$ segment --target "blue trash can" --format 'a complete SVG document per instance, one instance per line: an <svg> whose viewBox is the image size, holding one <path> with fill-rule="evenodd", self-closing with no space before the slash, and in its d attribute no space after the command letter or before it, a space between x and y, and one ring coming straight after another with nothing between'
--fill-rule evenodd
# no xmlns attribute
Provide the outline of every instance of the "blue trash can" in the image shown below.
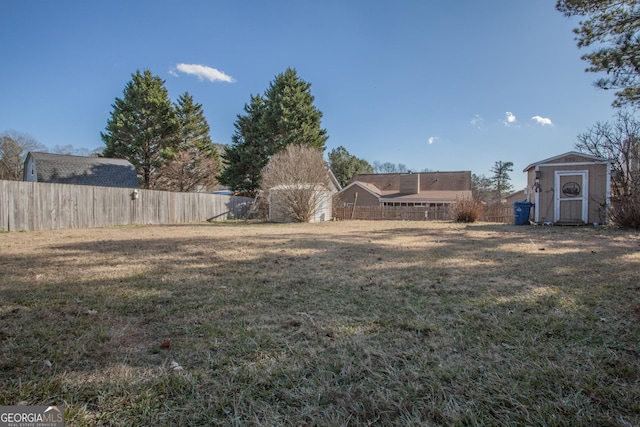
<svg viewBox="0 0 640 427"><path fill-rule="evenodd" d="M529 225L530 210L533 205L534 204L527 201L522 201L513 203L514 207L514 225Z"/></svg>

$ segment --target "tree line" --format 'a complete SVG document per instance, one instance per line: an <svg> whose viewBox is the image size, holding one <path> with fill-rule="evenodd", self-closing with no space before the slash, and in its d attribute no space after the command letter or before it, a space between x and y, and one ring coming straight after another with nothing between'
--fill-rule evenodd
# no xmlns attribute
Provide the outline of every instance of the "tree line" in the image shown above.
<svg viewBox="0 0 640 427"><path fill-rule="evenodd" d="M163 80L146 70L141 73L138 69L126 85L121 98L116 98L104 132L100 135L105 145L103 150L91 153L87 150L75 149L71 146L55 147L53 151L61 154L90 155L128 159L135 167L142 188L185 192L209 190L216 182L216 177L223 168L217 147L210 138L210 129L203 112L203 107L187 92L181 95L175 103L170 102ZM0 137L0 179L21 180L25 155L30 151L48 151L45 147L30 136L13 131L5 131Z"/></svg>
<svg viewBox="0 0 640 427"><path fill-rule="evenodd" d="M263 174L272 158L291 145L324 153L328 133L321 126L322 113L314 106L314 98L310 91L311 84L301 79L295 69L289 68L276 76L264 93L252 95L235 122L231 143L220 152L209 136L209 126L204 116L203 109L188 93L181 95L176 103L171 103L163 81L148 70L135 72L120 98L116 98L107 126L101 134L105 147L99 154L103 156L126 158L135 165L142 187L180 191L200 191L210 189L217 181L239 194L254 196L261 189ZM613 106L618 111L613 122L600 122L580 135L575 146L579 151L612 160L614 196L611 209L618 222L640 228L640 122L634 117L640 104L640 0L558 0L555 8L566 16L584 19L574 31L578 47L595 49L581 57L590 64L586 72L607 73L594 83L598 88L616 91ZM386 162L370 163L349 153L343 146L328 152L328 165L341 185L346 185L355 174L408 172L405 165ZM21 179L21 169L26 151L44 148L25 135L5 132L0 139L0 179ZM513 190L509 176L513 162L497 161L491 170L492 176L472 175L473 194L477 199L498 200ZM626 219L619 217L624 212Z"/></svg>
<svg viewBox="0 0 640 427"><path fill-rule="evenodd" d="M237 194L254 197L263 186L263 176L269 160L291 145L316 150L321 155L306 158L322 159L328 137L326 129L321 128L322 113L314 105L314 98L310 91L311 84L300 78L295 69L289 68L275 77L263 94L252 95L234 124L235 131L229 145L214 144L210 137L210 128L201 105L187 92L179 96L175 103L171 103L164 81L149 70L136 71L124 88L122 96L115 99L105 129L100 135L106 147L93 153L68 146L54 148L54 152L79 155L94 155L127 159L136 168L142 188L176 191L208 191L218 184L226 186ZM376 161L372 164L349 153L345 147L339 146L328 153L326 162L341 186L345 186L356 174L379 173L409 173L406 164ZM46 147L26 135L9 132L3 135L0 141L0 178L21 180L24 157L28 151L46 151ZM483 178L478 181L483 190L489 191L488 183L494 183L493 179ZM303 162L308 170L315 170L311 164ZM301 152L297 152L301 159L305 158Z"/></svg>

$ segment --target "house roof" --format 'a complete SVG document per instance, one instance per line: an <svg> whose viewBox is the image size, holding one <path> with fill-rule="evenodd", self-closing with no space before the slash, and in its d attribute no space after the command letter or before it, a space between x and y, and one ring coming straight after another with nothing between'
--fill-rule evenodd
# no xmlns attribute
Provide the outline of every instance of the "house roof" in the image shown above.
<svg viewBox="0 0 640 427"><path fill-rule="evenodd" d="M381 193L381 190L374 185L372 184L356 181L352 181L354 182L351 182L341 190L341 192L355 186L359 187L375 196L376 197L380 197Z"/></svg>
<svg viewBox="0 0 640 427"><path fill-rule="evenodd" d="M503 197L506 199L512 198L515 197L519 197L525 194L525 189L521 189L513 192Z"/></svg>
<svg viewBox="0 0 640 427"><path fill-rule="evenodd" d="M454 191L471 190L471 171L456 171L454 172L425 172L417 173L420 177L420 192L427 191ZM407 174L393 173L390 174L358 174L354 176L350 182L358 181L362 183L372 184L380 190L382 195L387 195L400 192L400 177Z"/></svg>
<svg viewBox="0 0 640 427"><path fill-rule="evenodd" d="M413 203L418 202L425 203L432 203L453 202L457 199L471 197L471 171L459 171L457 172L429 172L419 173L420 184L419 193L409 194L400 192L400 177L408 174L359 174L354 176L350 182L342 191L357 186L376 196L382 202L395 201Z"/></svg>
<svg viewBox="0 0 640 427"><path fill-rule="evenodd" d="M520 200L526 200L527 198L527 194L524 189L522 189L517 191L513 192L508 195L507 195L502 198L503 202L508 202Z"/></svg>
<svg viewBox="0 0 640 427"><path fill-rule="evenodd" d="M565 153L536 162L529 165L523 169L523 172L526 172L532 168L532 167L549 163L567 156L574 156L583 158L587 161L595 163L602 163L606 164L612 161L602 157L594 156L584 153L574 151L570 151Z"/></svg>
<svg viewBox="0 0 640 427"><path fill-rule="evenodd" d="M135 168L129 161L122 159L76 156L35 152L30 152L24 162L27 166L30 158L34 160L38 182L61 183L67 184L133 188L138 188L138 180Z"/></svg>
<svg viewBox="0 0 640 427"><path fill-rule="evenodd" d="M341 190L341 186L334 174L328 166L327 167L327 168L330 180L333 186L335 191L339 191Z"/></svg>

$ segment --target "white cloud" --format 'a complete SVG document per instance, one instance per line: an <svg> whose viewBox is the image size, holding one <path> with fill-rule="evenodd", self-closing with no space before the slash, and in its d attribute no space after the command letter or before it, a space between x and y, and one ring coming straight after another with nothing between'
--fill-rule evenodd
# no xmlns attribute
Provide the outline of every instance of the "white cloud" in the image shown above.
<svg viewBox="0 0 640 427"><path fill-rule="evenodd" d="M531 118L531 120L533 120L537 123L543 126L549 125L547 126L553 126L553 124L550 118L547 118L536 115Z"/></svg>
<svg viewBox="0 0 640 427"><path fill-rule="evenodd" d="M218 81L231 83L235 82L235 79L221 71L211 67L197 64L187 64L181 63L176 65L176 70L180 72L197 76L199 80L207 79L212 82ZM171 75L177 76L175 70L170 70Z"/></svg>
<svg viewBox="0 0 640 427"><path fill-rule="evenodd" d="M480 127L484 121L482 117L478 114L475 114L471 121L470 122L471 125L475 126Z"/></svg>
<svg viewBox="0 0 640 427"><path fill-rule="evenodd" d="M516 116L511 112L506 112L505 115L506 116L504 122L503 122L506 126L510 126L512 124L516 122Z"/></svg>
<svg viewBox="0 0 640 427"><path fill-rule="evenodd" d="M433 136L432 136L428 138L428 144L432 144L439 139L439 137Z"/></svg>

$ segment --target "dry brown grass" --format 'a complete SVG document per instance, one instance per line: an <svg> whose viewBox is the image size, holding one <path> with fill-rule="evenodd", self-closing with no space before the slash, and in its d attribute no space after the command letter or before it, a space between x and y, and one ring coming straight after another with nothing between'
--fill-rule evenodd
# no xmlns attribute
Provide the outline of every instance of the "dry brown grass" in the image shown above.
<svg viewBox="0 0 640 427"><path fill-rule="evenodd" d="M640 426L640 235L636 232L603 228L518 227L505 225L416 222L348 222L315 224L216 223L166 227L135 227L0 234L0 385L0 405L64 403L68 425L431 425Z"/></svg>

